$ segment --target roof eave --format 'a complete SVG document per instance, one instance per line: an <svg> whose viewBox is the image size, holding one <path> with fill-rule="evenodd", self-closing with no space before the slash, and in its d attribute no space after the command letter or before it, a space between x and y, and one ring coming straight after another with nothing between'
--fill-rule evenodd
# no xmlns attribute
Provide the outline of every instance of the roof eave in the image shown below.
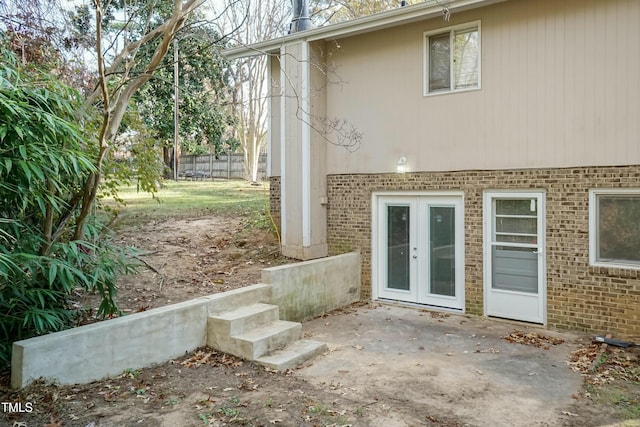
<svg viewBox="0 0 640 427"><path fill-rule="evenodd" d="M432 18L442 16L443 8L439 3L426 2L418 4L399 8L324 27L320 27L249 45L240 46L223 51L222 54L229 59L233 59L275 53L279 52L281 46L301 40L311 41L322 40L332 40L342 37L346 37ZM448 10L452 13L477 8L491 4L502 2L508 0L451 0L448 5Z"/></svg>

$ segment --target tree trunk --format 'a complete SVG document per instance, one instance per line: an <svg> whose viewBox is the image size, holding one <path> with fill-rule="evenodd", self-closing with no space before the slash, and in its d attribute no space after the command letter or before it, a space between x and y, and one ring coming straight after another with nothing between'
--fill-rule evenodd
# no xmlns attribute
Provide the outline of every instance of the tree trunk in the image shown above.
<svg viewBox="0 0 640 427"><path fill-rule="evenodd" d="M174 176L173 171L173 147L169 147L165 146L163 149L163 160L166 167L165 169L164 176L165 179L173 179Z"/></svg>
<svg viewBox="0 0 640 427"><path fill-rule="evenodd" d="M96 46L99 84L87 100L87 105L92 105L98 102L102 102L103 120L98 141L100 150L95 163L96 171L90 174L83 188L82 196L81 211L77 218L74 235L74 239L82 239L84 235L84 225L95 203L102 175L102 170L105 159L117 134L131 98L137 90L145 84L150 79L164 57L174 36L183 26L187 16L202 4L205 0L174 0L173 14L167 21L157 26L139 40L128 44L123 49L114 59L109 69L105 70L104 63L104 53L102 47L102 12L100 0L94 0L96 15L95 19L96 27ZM130 69L126 66L123 74L116 72L123 62L138 50L140 46L156 38L160 39L151 59L144 67L144 71L135 77L129 75ZM108 84L116 75L120 75L125 83L114 91Z"/></svg>

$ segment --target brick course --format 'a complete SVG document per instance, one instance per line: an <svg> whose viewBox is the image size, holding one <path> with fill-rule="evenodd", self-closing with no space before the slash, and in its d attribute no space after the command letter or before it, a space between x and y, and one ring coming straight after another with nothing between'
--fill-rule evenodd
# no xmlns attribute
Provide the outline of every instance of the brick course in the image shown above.
<svg viewBox="0 0 640 427"><path fill-rule="evenodd" d="M273 177L273 176L269 178L270 186L270 214L272 219L274 223L278 229L278 233L281 233L281 200L280 196L281 192L281 179L279 176Z"/></svg>
<svg viewBox="0 0 640 427"><path fill-rule="evenodd" d="M466 313L483 315L483 191L509 189L516 190L533 189L546 190L547 323L549 327L580 330L595 333L610 333L614 336L632 338L640 336L640 270L589 266L589 190L596 188L617 188L640 187L640 166L600 167L487 171L421 172L401 174L368 174L332 175L327 177L328 215L328 239L330 255L358 249L362 255L362 299L371 299L371 192L396 191L423 191L452 190L464 192L465 273ZM279 188L272 177L272 196L277 188L279 201Z"/></svg>

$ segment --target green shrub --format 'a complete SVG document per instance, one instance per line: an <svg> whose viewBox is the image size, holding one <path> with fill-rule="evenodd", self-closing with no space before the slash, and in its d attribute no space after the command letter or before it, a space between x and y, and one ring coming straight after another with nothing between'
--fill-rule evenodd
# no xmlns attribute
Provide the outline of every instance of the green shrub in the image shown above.
<svg viewBox="0 0 640 427"><path fill-rule="evenodd" d="M83 119L76 116L82 102L78 94L47 74L32 69L28 73L21 69L12 54L0 48L0 174L0 372L9 367L12 341L63 329L73 324L76 314L69 302L70 293L77 288L98 292L102 298L99 314L106 317L117 312L115 301L115 284L118 274L131 270L127 251L110 243L98 224L88 222L84 229L85 240L72 240L73 233L84 182L93 175L94 168L87 152L91 152L79 125Z"/></svg>

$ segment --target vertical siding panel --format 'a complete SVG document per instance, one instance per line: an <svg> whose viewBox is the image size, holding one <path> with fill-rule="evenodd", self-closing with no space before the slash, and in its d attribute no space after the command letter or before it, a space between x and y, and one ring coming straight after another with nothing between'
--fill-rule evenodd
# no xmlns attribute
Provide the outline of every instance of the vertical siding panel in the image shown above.
<svg viewBox="0 0 640 427"><path fill-rule="evenodd" d="M482 71L487 67L489 63L494 63L495 59L495 52L492 50L487 50L486 37L487 37L486 20L481 22L481 55L480 60L481 82L481 92L479 93L478 104L476 115L478 119L478 127L476 128L478 141L478 156L482 159L482 163L486 163L488 159L488 149L490 140L487 130L493 125L492 118L487 111L488 107L486 93L488 87L493 87L492 83L486 77Z"/></svg>
<svg viewBox="0 0 640 427"><path fill-rule="evenodd" d="M551 144L551 150L556 150L560 162L565 163L570 159L569 155L568 140L565 133L559 130L566 128L566 91L563 83L566 79L565 56L566 56L565 47L567 42L565 37L566 21L566 3L562 2L557 6L558 14L548 14L549 30L546 36L545 48L551 59L551 63L545 73L552 95L551 102L544 107L548 112L547 118L549 125L544 126L547 130L547 137Z"/></svg>
<svg viewBox="0 0 640 427"><path fill-rule="evenodd" d="M638 141L640 134L640 77L637 72L640 68L640 29L638 25L640 22L640 3L636 0L628 0L630 23L627 28L629 32L626 36L629 42L627 54L630 58L629 63L629 67L628 86L626 92L626 101L628 109L628 116L624 125L628 131L627 139L628 151L628 159L636 159L640 158L640 141Z"/></svg>
<svg viewBox="0 0 640 427"><path fill-rule="evenodd" d="M599 65L605 58L602 41L605 37L606 31L602 19L606 6L597 12L595 3L591 0L588 2L595 5L591 7L586 7L585 20L580 30L586 41L582 69L577 71L586 77L582 90L587 96L585 101L584 122L586 146L583 157L588 157L587 152L592 152L599 156L601 155L599 141L604 140L604 134L598 131L601 129L599 121L604 107L604 88L601 84L604 80L603 68Z"/></svg>
<svg viewBox="0 0 640 427"><path fill-rule="evenodd" d="M607 145L612 144L618 144L629 139L626 124L628 115L627 100L628 95L626 92L629 85L629 65L630 61L629 42L629 37L632 31L628 24L629 5L627 1L617 2L617 7L613 10L609 19L615 27L615 55L612 59L607 68L611 78L612 104L607 108L608 114L612 111L616 112L614 119L610 121L608 132L610 138ZM621 162L629 158L629 144L626 142L624 148L616 150L614 154L617 162Z"/></svg>
<svg viewBox="0 0 640 427"><path fill-rule="evenodd" d="M618 68L626 62L625 59L618 56L620 51L621 41L618 35L621 30L619 26L624 24L621 22L617 22L617 11L620 7L620 2L606 2L606 14L604 18L606 21L606 46L604 49L606 53L606 59L604 63L604 79L603 84L605 97L604 108L601 112L602 127L605 137L599 142L604 155L609 147L615 146L618 141L617 118L607 120L607 112L616 111L618 114L623 112L615 109L618 105L618 94L617 87L622 84L626 72L626 68ZM613 154L614 158L619 159L622 150L616 150Z"/></svg>
<svg viewBox="0 0 640 427"><path fill-rule="evenodd" d="M485 114L488 119L484 122L487 129L487 156L497 156L499 161L503 161L500 157L505 155L507 148L506 143L507 139L505 122L509 119L506 114L509 110L507 106L508 77L504 71L506 66L505 44L508 39L508 27L506 19L502 19L502 14L490 22L483 20L482 31L482 53L488 59L481 64L483 84L482 91L485 102Z"/></svg>
<svg viewBox="0 0 640 427"><path fill-rule="evenodd" d="M577 93L579 93L577 79L575 78L578 67L577 58L581 47L578 43L577 30L578 16L577 11L571 10L566 10L565 15L564 22L566 26L565 33L566 53L562 59L563 61L565 73L562 80L564 86L560 89L564 94L565 98L564 125L562 128L564 133L565 148L564 153L567 159L575 158L576 154L574 148L575 144L568 143L579 138L576 109L577 109Z"/></svg>
<svg viewBox="0 0 640 427"><path fill-rule="evenodd" d="M563 148L551 139L550 128L554 122L555 102L554 87L556 79L548 79L548 70L553 70L553 75L558 75L552 52L547 49L547 42L546 38L555 30L550 19L553 15L546 12L547 6L545 2L545 13L541 14L540 19L540 25L537 42L538 50L541 59L538 68L539 78L541 82L539 107L540 111L539 121L537 124L541 141L539 149L550 150L550 149L561 150ZM539 153L535 156L539 159ZM544 123L548 124L545 126L541 125Z"/></svg>
<svg viewBox="0 0 640 427"><path fill-rule="evenodd" d="M567 76L566 84L572 86L573 90L571 95L573 103L571 107L570 114L571 114L569 141L575 141L580 143L571 144L572 148L569 157L578 163L583 156L583 151L587 151L591 149L587 135L585 121L585 117L587 113L587 95L592 96L592 90L586 91L588 79L588 73L593 72L593 69L586 70L585 58L587 50L588 43L583 30L585 24L586 18L584 10L578 8L572 12L573 23L572 28L567 30L567 34L570 34L567 50L567 56L571 62L571 67L570 72Z"/></svg>
<svg viewBox="0 0 640 427"><path fill-rule="evenodd" d="M529 148L530 157L529 166L534 167L538 162L541 150L547 151L555 148L549 139L545 137L546 132L543 123L548 123L548 115L549 110L546 108L549 91L545 70L550 66L545 50L546 18L547 14L539 5L534 10L531 36L528 43L534 47L532 49L535 53L534 62L531 67L535 73L535 86L525 85L529 91L533 90L531 107L534 109L529 111L529 116L531 133L533 137L532 144Z"/></svg>
<svg viewBox="0 0 640 427"><path fill-rule="evenodd" d="M593 28L594 23L593 12L588 8L577 8L577 19L575 31L575 47L579 46L573 54L576 61L576 66L573 77L577 83L575 87L576 129L575 140L573 158L580 164L584 158L588 157L588 153L595 149L593 142L595 117L594 107L595 101L595 69L592 65L595 57L594 41L596 37L594 31L585 31L585 27Z"/></svg>
<svg viewBox="0 0 640 427"><path fill-rule="evenodd" d="M536 155L535 150L536 141L539 140L536 129L535 122L538 121L538 111L537 96L539 81L539 76L537 67L539 62L537 48L537 34L536 6L529 1L527 4L525 29L523 32L522 43L517 49L525 53L524 61L525 67L524 74L519 75L527 77L519 82L519 86L524 94L523 102L520 101L521 111L523 111L522 122L525 126L525 133L526 149L523 154L527 155L524 160L526 166L533 166Z"/></svg>
<svg viewBox="0 0 640 427"><path fill-rule="evenodd" d="M503 107L504 119L502 126L502 137L503 151L496 155L502 163L511 164L514 160L511 152L514 140L522 143L524 139L517 120L518 114L518 104L519 100L516 92L517 84L517 79L521 77L519 66L519 58L517 54L517 49L513 46L517 46L517 26L513 22L514 15L509 8L504 20L505 36L502 42L502 48L505 53L504 60L502 64L503 68L499 72L503 79L504 90L500 99L494 99L493 103L501 103ZM492 73L498 70L491 70Z"/></svg>
<svg viewBox="0 0 640 427"><path fill-rule="evenodd" d="M584 29L587 42L585 73L593 78L585 85L585 91L591 92L588 103L590 110L587 116L587 138L589 138L589 149L600 158L606 156L607 144L606 124L604 121L607 110L607 93L610 89L607 85L607 61L611 58L608 54L608 38L610 31L607 19L607 2L591 2L593 7L589 8L587 24ZM593 68L594 74L588 70Z"/></svg>
<svg viewBox="0 0 640 427"><path fill-rule="evenodd" d="M613 75L612 77L615 82L615 101L614 108L617 113L612 121L616 137L616 143L629 140L629 136L625 125L627 120L623 118L628 117L628 112L626 100L627 96L625 92L627 90L629 78L629 42L628 38L631 33L631 30L628 25L629 12L628 2L624 1L619 3L614 15L614 23L616 26L616 55L619 62L616 67L613 67ZM618 162L623 161L629 157L628 148L628 143L624 149L616 150L617 158ZM618 74L616 79L616 70Z"/></svg>
<svg viewBox="0 0 640 427"><path fill-rule="evenodd" d="M517 129L517 97L514 89L516 86L515 78L519 71L517 63L518 58L513 53L513 46L516 42L511 16L509 12L505 18L503 26L504 30L504 35L501 41L501 48L504 53L501 70L489 70L500 74L502 78L502 91L498 100L493 96L492 103L501 105L504 119L501 125L502 128L499 136L502 140L502 152L496 155L501 162L509 164L512 160L510 152L511 148L510 143L514 138L514 129Z"/></svg>
<svg viewBox="0 0 640 427"><path fill-rule="evenodd" d="M503 161L507 151L507 131L508 127L504 124L510 119L508 115L510 111L508 92L510 88L506 71L509 56L505 54L509 33L507 21L500 14L491 25L484 24L482 29L489 27L491 31L483 41L483 48L493 50L496 60L483 66L483 79L491 79L493 85L482 89L487 103L487 111L494 119L486 123L493 124L488 129L489 138L488 149L488 158L495 155L496 160Z"/></svg>
<svg viewBox="0 0 640 427"><path fill-rule="evenodd" d="M528 56L527 35L528 35L526 18L523 25L522 17L519 16L511 22L512 37L515 42L516 62L516 71L513 76L514 78L512 90L517 96L514 96L516 117L513 128L517 133L509 140L509 150L511 154L509 160L509 164L520 162L529 166L530 159L528 147L527 110L527 106L530 101L528 98L528 86L526 78L529 74L528 67L529 63ZM520 144L525 144L524 149L517 150L515 147ZM521 26L524 25L524 32Z"/></svg>
<svg viewBox="0 0 640 427"><path fill-rule="evenodd" d="M487 98L484 94L486 94L487 88L492 86L482 71L486 67L488 63L493 63L495 60L494 52L486 50L485 39L486 41L487 30L483 27L481 27L481 55L480 59L481 77L481 91L483 95L479 99L477 115L481 123L477 129L478 135L478 154L484 164L487 162L488 150L488 143L487 130L494 125L487 110L488 109ZM482 22L481 25L486 22Z"/></svg>

